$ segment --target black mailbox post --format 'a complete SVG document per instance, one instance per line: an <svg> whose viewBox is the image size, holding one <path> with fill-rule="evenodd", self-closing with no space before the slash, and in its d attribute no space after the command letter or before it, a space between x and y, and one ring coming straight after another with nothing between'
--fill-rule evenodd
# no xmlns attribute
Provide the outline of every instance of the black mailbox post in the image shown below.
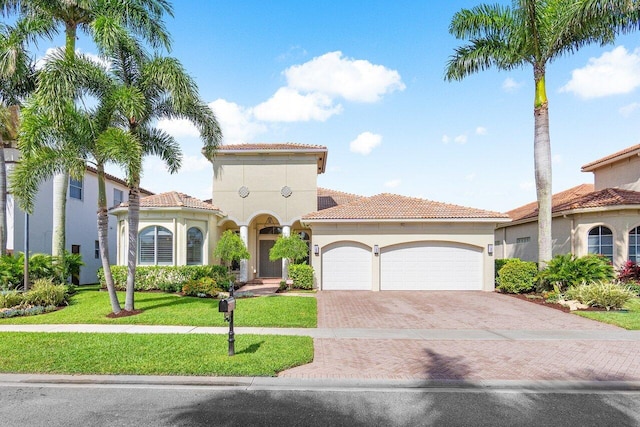
<svg viewBox="0 0 640 427"><path fill-rule="evenodd" d="M225 320L229 322L228 355L232 357L235 353L234 342L235 342L233 324L233 319L236 302L234 296L234 286L233 282L230 282L229 287L229 297L225 299L220 300L218 308L220 312L224 313Z"/></svg>

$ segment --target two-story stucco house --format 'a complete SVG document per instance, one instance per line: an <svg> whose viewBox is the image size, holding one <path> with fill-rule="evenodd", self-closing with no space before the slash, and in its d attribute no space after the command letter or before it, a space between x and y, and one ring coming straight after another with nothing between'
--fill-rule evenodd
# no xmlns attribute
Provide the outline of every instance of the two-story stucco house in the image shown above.
<svg viewBox="0 0 640 427"><path fill-rule="evenodd" d="M583 184L553 195L552 211L553 255L571 253L580 256L590 253L601 254L609 258L617 268L628 260L638 261L640 257L640 145L636 145L582 166L582 171L594 173L594 184ZM500 258L510 258L515 257L525 260L536 260L538 248L537 235L537 202L533 202L507 212L512 222L498 224L496 232L496 256Z"/></svg>
<svg viewBox="0 0 640 427"><path fill-rule="evenodd" d="M494 232L496 225L510 220L505 214L390 194L365 197L317 187L317 176L325 172L328 150L324 146L288 144L250 144L221 146L213 162L213 189L211 201L202 201L174 191L141 199L138 257L139 265L176 265L217 263L212 255L218 238L226 230L237 231L252 256L238 265L239 280L248 281L258 278L283 277L283 263L269 261L269 252L278 236L296 233L309 242L309 262L314 270L316 287L326 290L461 289L494 290ZM118 264L126 264L127 210L124 204L111 211L118 223Z"/></svg>
<svg viewBox="0 0 640 427"><path fill-rule="evenodd" d="M88 167L82 180L70 179L67 195L66 230L66 247L69 252L81 254L84 264L81 268L78 284L88 284L97 283L97 272L101 265L98 247L97 216L97 175L95 169ZM34 211L29 217L29 253L51 253L52 247L53 211L53 180L48 180L41 185L35 200ZM25 214L16 204L10 192L7 196L7 248L10 253L25 252ZM107 201L109 206L117 206L128 198L128 189L126 182L108 174L106 181ZM116 222L114 217L109 219L109 239L111 263L116 262ZM8 176L19 159L19 151L14 148L4 148L6 162ZM153 194L143 189L143 194L148 195Z"/></svg>

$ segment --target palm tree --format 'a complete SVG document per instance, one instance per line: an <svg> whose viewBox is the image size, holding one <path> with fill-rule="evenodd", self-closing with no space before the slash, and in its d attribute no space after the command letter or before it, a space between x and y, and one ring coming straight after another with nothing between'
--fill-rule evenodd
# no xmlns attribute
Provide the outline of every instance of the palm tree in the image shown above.
<svg viewBox="0 0 640 427"><path fill-rule="evenodd" d="M532 66L535 86L534 103L534 163L537 197L539 210L538 219L538 252L539 268L544 268L545 262L552 258L551 224L552 180L551 151L549 128L548 98L546 92L546 65L564 54L572 53L585 45L595 42L603 44L613 42L615 34L613 26L607 20L580 18L579 10L584 0L514 0L512 7L484 4L457 12L452 19L449 30L456 38L468 40L468 44L457 48L447 64L445 75L446 80L460 80L469 75L492 67L507 71L527 65Z"/></svg>
<svg viewBox="0 0 640 427"><path fill-rule="evenodd" d="M129 37L130 33L142 37L154 47L164 46L169 49L170 41L162 18L165 13L172 16L172 8L168 0L79 0L75 1L61 0L0 0L0 8L4 16L18 13L20 22L30 23L34 21L48 22L48 31L52 31L61 26L65 29L65 57L71 64L75 57L75 46L78 29L87 32L96 43L99 49L105 49ZM63 258L65 247L65 229L66 197L69 175L66 169L54 176L52 254ZM72 98L76 88L68 87L69 96L53 100L60 114L65 109L64 101ZM45 100L51 100L49 88L40 86L38 90ZM66 72L73 72L72 64ZM57 123L61 128L66 126L62 123Z"/></svg>
<svg viewBox="0 0 640 427"><path fill-rule="evenodd" d="M122 44L112 54L112 71L120 86L114 91L114 104L126 106L117 112L121 127L127 129L131 136L140 143L143 149L142 155L155 155L163 159L170 173L177 172L181 163L181 149L172 136L154 127L156 121L161 118L178 119L186 119L192 122L198 129L204 144L202 151L205 156L212 158L222 137L218 123L211 109L199 98L197 86L177 59L157 56L150 57L140 50ZM129 222L125 310L134 311L135 272L137 263L137 257L141 171L134 171L129 177L128 224Z"/></svg>
<svg viewBox="0 0 640 427"><path fill-rule="evenodd" d="M4 149L6 145L17 139L19 112L19 105L23 97L33 90L34 84L34 72L31 61L25 47L27 37L30 32L21 27L13 27L1 24L0 29L0 256L6 255L7 245L7 215L6 211L7 191L7 180Z"/></svg>

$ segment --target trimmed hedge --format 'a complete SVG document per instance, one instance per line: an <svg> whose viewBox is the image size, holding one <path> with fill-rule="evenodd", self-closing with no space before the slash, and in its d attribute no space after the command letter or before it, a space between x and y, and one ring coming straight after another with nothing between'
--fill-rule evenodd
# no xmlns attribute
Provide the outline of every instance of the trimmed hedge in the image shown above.
<svg viewBox="0 0 640 427"><path fill-rule="evenodd" d="M510 259L500 270L496 281L498 290L508 293L517 293L528 292L533 290L538 272L537 266L535 262L522 261L519 259Z"/></svg>
<svg viewBox="0 0 640 427"><path fill-rule="evenodd" d="M288 267L289 276L293 281L293 287L295 288L309 290L313 288L313 269L311 266L304 264L293 264Z"/></svg>
<svg viewBox="0 0 640 427"><path fill-rule="evenodd" d="M189 266L137 266L136 270L135 285L135 290L161 290L167 292L180 292L185 284L205 278L212 278L222 290L227 290L229 282L233 282L236 278L229 273L226 267L218 265L191 265ZM111 270L114 280L114 284L117 290L124 291L126 288L127 266L111 266ZM106 283L104 279L104 273L101 268L98 272L98 277L101 287L106 287Z"/></svg>

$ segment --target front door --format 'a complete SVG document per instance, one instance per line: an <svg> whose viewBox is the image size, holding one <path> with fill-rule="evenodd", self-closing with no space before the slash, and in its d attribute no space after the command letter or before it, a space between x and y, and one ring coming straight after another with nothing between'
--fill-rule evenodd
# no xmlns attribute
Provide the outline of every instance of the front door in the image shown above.
<svg viewBox="0 0 640 427"><path fill-rule="evenodd" d="M270 261L269 256L269 252L275 243L275 240L259 240L259 252L260 250L259 258L260 262L259 267L259 277L282 277L282 261L279 259L275 261Z"/></svg>

